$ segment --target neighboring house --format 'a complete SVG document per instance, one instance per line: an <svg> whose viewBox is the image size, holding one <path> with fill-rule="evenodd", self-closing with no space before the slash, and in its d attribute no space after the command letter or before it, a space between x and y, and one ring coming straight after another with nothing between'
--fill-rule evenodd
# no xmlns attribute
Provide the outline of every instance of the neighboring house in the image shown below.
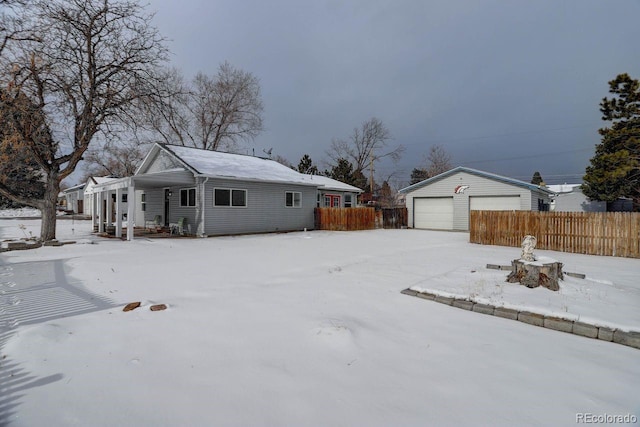
<svg viewBox="0 0 640 427"><path fill-rule="evenodd" d="M414 228L467 231L469 227L469 214L471 210L529 210L533 211L548 210L552 192L541 186L486 172L464 167L458 167L400 190L400 193L405 194L408 213L408 226Z"/></svg>
<svg viewBox="0 0 640 427"><path fill-rule="evenodd" d="M84 213L84 189L85 185L84 183L66 189L61 192L64 198L64 201L63 205L65 206L67 211L71 211L76 214L80 214Z"/></svg>
<svg viewBox="0 0 640 427"><path fill-rule="evenodd" d="M95 186L104 184L115 181L119 178L107 177L89 177L85 186L84 192L85 206L85 212L87 215L91 215L93 211L93 207L94 199L93 195ZM123 211L127 209L127 204L128 196L126 191L120 195ZM115 211L113 207L116 203L115 194L111 194L111 211L112 221L115 221ZM123 214L122 220L126 220L126 214ZM106 200L103 200L103 205L106 206Z"/></svg>
<svg viewBox="0 0 640 427"><path fill-rule="evenodd" d="M318 186L316 202L316 207L332 207L341 208L356 207L358 194L362 193L362 190L356 187L328 177L316 175L303 175L304 179L308 182Z"/></svg>
<svg viewBox="0 0 640 427"><path fill-rule="evenodd" d="M548 185L547 188L554 193L549 210L560 212L607 212L607 206L606 202L600 201L591 201L582 193L581 184L564 184L560 185Z"/></svg>
<svg viewBox="0 0 640 427"><path fill-rule="evenodd" d="M202 237L218 235L299 230L314 228L314 210L318 202L318 195L338 195L342 207L350 197L354 205L357 189L334 180L329 181L321 177L301 174L275 161L251 156L232 154L164 144L154 144L134 175L93 186L93 200L92 219L101 232L114 221L109 219L115 217L116 236L120 236L124 226L130 222L141 227L151 220L167 227L181 222L189 233ZM124 216L117 213L126 211L120 199L123 193L134 194L134 204L129 196L125 225ZM133 237L132 227L127 227L127 237L130 241ZM103 201L115 198L115 206Z"/></svg>

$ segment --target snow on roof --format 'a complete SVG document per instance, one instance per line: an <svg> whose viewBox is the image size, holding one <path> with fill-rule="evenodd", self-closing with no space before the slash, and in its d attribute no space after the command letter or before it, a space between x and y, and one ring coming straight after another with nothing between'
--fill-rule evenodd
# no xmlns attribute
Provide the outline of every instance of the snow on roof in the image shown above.
<svg viewBox="0 0 640 427"><path fill-rule="evenodd" d="M362 193L364 191L352 185L350 185L342 182L325 176L316 175L312 175L306 174L307 175L302 175L307 182L313 183L323 188L331 190L345 191L358 193Z"/></svg>
<svg viewBox="0 0 640 427"><path fill-rule="evenodd" d="M92 194L93 192L93 188L96 186L117 180L119 178L115 178L107 176L105 177L90 177L88 181L87 185L85 188L85 194Z"/></svg>
<svg viewBox="0 0 640 427"><path fill-rule="evenodd" d="M547 185L547 188L551 191L555 193L566 193L574 191L576 188L581 186L581 184L568 184L564 183L566 184L551 185Z"/></svg>
<svg viewBox="0 0 640 427"><path fill-rule="evenodd" d="M74 191L82 190L84 188L85 184L86 183L81 183L83 184L78 184L74 186L62 190L62 193L68 193Z"/></svg>
<svg viewBox="0 0 640 427"><path fill-rule="evenodd" d="M304 185L317 185L304 177L306 176L275 161L258 157L212 151L180 146L161 144L157 144L174 154L197 173L210 177L240 179L292 183Z"/></svg>
<svg viewBox="0 0 640 427"><path fill-rule="evenodd" d="M97 184L101 184L112 181L117 179L119 178L108 177L93 177L92 178L96 183Z"/></svg>

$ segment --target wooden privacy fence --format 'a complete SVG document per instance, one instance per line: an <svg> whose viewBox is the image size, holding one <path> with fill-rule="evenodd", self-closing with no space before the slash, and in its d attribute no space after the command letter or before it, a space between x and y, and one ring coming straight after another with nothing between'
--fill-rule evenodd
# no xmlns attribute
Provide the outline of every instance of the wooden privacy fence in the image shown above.
<svg viewBox="0 0 640 427"><path fill-rule="evenodd" d="M544 212L519 211L470 211L470 243L519 247L524 236L530 234L537 238L536 248L576 253L636 258L640 258L640 213L618 212Z"/></svg>
<svg viewBox="0 0 640 427"><path fill-rule="evenodd" d="M321 230L345 231L375 229L376 213L375 208L315 208L315 228Z"/></svg>
<svg viewBox="0 0 640 427"><path fill-rule="evenodd" d="M382 208L383 228L399 229L407 226L408 222L408 211L406 207L401 207L397 208Z"/></svg>
<svg viewBox="0 0 640 427"><path fill-rule="evenodd" d="M315 228L321 230L345 231L375 229L376 228L401 228L407 225L407 208L385 208L378 210L371 207L364 208L315 208Z"/></svg>

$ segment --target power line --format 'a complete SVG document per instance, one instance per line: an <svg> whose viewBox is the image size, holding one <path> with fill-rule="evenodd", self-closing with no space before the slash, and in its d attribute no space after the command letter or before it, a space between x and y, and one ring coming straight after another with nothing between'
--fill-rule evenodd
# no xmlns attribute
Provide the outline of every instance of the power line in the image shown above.
<svg viewBox="0 0 640 427"><path fill-rule="evenodd" d="M563 151L550 152L546 153L542 153L527 155L522 155L513 157L497 158L483 160L461 161L460 163L468 164L485 163L508 160L515 160L524 159L537 158L544 157L552 155L567 154L578 152L587 151L593 150L593 148L582 148L584 149L579 149Z"/></svg>
<svg viewBox="0 0 640 427"><path fill-rule="evenodd" d="M496 138L503 137L524 135L542 133L573 129L590 127L593 125L579 125L555 128L551 128L527 131L523 131L510 133L487 135L485 136L478 136L458 138L442 139L432 141L432 143L437 143L454 142L471 140L482 139ZM419 144L423 143L411 143L403 145L410 146Z"/></svg>

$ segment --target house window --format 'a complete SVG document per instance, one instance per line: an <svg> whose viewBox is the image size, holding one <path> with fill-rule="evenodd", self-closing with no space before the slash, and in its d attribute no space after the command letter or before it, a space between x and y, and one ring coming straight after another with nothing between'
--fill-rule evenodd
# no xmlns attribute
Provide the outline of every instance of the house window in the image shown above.
<svg viewBox="0 0 640 427"><path fill-rule="evenodd" d="M196 207L196 188L190 188L188 189L180 189L180 207Z"/></svg>
<svg viewBox="0 0 640 427"><path fill-rule="evenodd" d="M225 207L223 206L238 207L247 207L247 190L239 189L215 188L214 191L214 206Z"/></svg>
<svg viewBox="0 0 640 427"><path fill-rule="evenodd" d="M339 207L341 206L340 199L341 196L337 195L325 195L324 198L326 207Z"/></svg>
<svg viewBox="0 0 640 427"><path fill-rule="evenodd" d="M294 192L288 191L286 192L285 193L285 206L288 207L293 207L297 208L301 207L301 192Z"/></svg>
<svg viewBox="0 0 640 427"><path fill-rule="evenodd" d="M144 193L142 194L141 195L141 208L143 212L146 211L146 194Z"/></svg>
<svg viewBox="0 0 640 427"><path fill-rule="evenodd" d="M318 208L321 207L321 196L319 192L317 195L317 199L316 203Z"/></svg>
<svg viewBox="0 0 640 427"><path fill-rule="evenodd" d="M128 198L128 194L127 193L123 193L121 197L122 201L122 203L127 203Z"/></svg>
<svg viewBox="0 0 640 427"><path fill-rule="evenodd" d="M352 195L348 194L345 194L344 197L344 206L345 208L349 208L352 207Z"/></svg>

